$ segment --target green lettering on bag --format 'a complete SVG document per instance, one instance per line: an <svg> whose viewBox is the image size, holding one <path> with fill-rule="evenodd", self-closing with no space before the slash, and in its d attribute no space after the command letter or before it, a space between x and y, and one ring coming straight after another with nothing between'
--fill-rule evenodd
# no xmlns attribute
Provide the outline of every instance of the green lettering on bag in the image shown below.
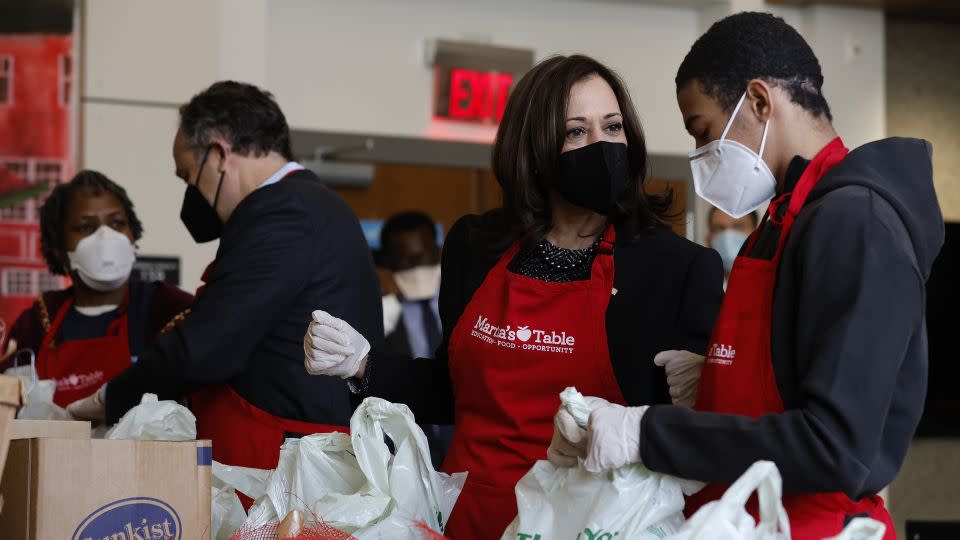
<svg viewBox="0 0 960 540"><path fill-rule="evenodd" d="M585 528L583 532L587 535L586 540L612 540L620 534L619 532L604 532L603 529L598 529L595 531L590 530L589 528ZM578 532L577 539L578 540L580 539L580 535Z"/></svg>

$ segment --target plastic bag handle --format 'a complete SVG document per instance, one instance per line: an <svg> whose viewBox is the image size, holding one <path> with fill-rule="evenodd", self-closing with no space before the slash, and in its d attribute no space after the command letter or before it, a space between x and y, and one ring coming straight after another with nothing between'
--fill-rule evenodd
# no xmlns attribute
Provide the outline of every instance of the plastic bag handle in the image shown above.
<svg viewBox="0 0 960 540"><path fill-rule="evenodd" d="M36 367L36 356L33 350L24 348L26 349L19 349L12 354L14 364L13 367L15 371L18 371L19 365L18 360L21 354L26 353L30 355L31 360L30 364L32 379L31 383L26 392L28 394L38 385L38 375Z"/></svg>
<svg viewBox="0 0 960 540"><path fill-rule="evenodd" d="M777 530L778 524L781 531L789 537L790 531L789 521L782 503L782 479L776 466L773 462L765 461L758 461L751 466L722 496L720 503L731 508L743 508L752 494L757 491L759 501L760 519L758 525L772 532Z"/></svg>

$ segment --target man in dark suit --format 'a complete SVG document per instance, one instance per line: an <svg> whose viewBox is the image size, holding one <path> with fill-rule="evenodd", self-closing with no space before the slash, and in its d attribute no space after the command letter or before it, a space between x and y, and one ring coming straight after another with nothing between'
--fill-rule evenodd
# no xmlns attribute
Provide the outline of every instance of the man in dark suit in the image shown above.
<svg viewBox="0 0 960 540"><path fill-rule="evenodd" d="M387 353L416 358L433 358L436 350L442 342L442 330L439 317L438 302L440 283L440 248L437 242L436 225L430 217L422 212L409 211L396 214L386 221L381 231L381 252L382 262L391 273L398 294L385 296L383 300L385 313L394 315L386 317L387 334L385 340ZM452 433L452 426L422 425L429 443L434 465L439 468L449 446Z"/></svg>
<svg viewBox="0 0 960 540"><path fill-rule="evenodd" d="M335 377L312 377L303 372L303 334L318 306L343 318L378 340L383 338L382 317L376 274L359 223L350 208L312 173L293 161L286 118L270 94L250 85L230 81L216 83L182 106L173 152L177 175L188 184L180 217L197 243L221 239L216 258L207 270L192 311L139 357L138 361L95 394L68 407L74 417L112 423L139 402L143 393L157 393L161 399L178 399L188 396L197 419L199 437L213 439L214 458L226 464L274 469L284 437L346 429L352 410L346 381Z"/></svg>

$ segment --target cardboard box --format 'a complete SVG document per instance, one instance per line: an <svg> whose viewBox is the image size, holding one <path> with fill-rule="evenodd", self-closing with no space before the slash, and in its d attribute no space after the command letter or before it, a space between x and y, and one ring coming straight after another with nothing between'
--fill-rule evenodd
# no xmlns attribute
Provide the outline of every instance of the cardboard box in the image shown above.
<svg viewBox="0 0 960 540"><path fill-rule="evenodd" d="M9 435L10 440L38 438L91 439L91 426L89 421L67 421L33 420L14 419L11 424Z"/></svg>
<svg viewBox="0 0 960 540"><path fill-rule="evenodd" d="M209 441L166 442L120 440L36 438L12 441L0 491L7 504L0 516L0 529L4 540L35 540L58 539L81 540L182 540L209 539L211 520L211 474L212 450Z"/></svg>
<svg viewBox="0 0 960 540"><path fill-rule="evenodd" d="M0 473L2 473L8 450L9 432L11 428L11 424L21 403L23 388L21 381L17 378L0 375ZM2 497L0 497L0 509L2 509Z"/></svg>

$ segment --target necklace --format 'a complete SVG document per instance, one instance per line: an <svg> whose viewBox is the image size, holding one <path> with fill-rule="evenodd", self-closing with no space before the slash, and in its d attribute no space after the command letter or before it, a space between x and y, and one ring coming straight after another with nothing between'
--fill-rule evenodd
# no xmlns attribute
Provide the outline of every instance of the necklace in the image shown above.
<svg viewBox="0 0 960 540"><path fill-rule="evenodd" d="M537 244L525 250L511 262L508 268L512 271L525 276L549 282L565 282L589 279L593 261L597 252L599 240L586 248L578 249L561 248L544 239Z"/></svg>

